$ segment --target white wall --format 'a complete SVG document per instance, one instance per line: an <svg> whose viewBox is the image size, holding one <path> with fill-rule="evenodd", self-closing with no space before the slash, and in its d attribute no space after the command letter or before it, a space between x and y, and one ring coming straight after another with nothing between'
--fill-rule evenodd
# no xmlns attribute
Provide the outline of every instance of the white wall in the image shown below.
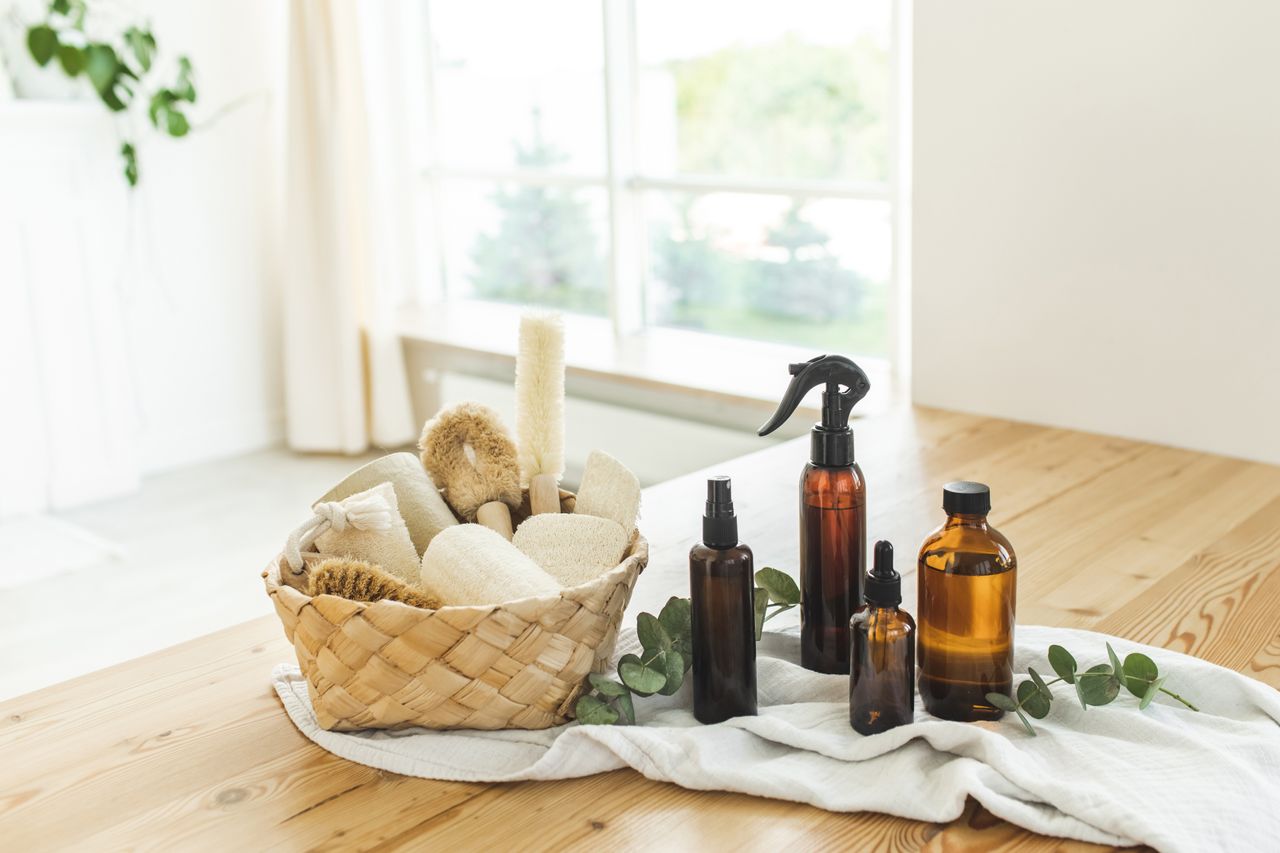
<svg viewBox="0 0 1280 853"><path fill-rule="evenodd" d="M1280 463L1280 83L1280 4L1245 0L1026 3L1022 0L916 0L914 14L913 394L919 403L1107 433Z"/></svg>

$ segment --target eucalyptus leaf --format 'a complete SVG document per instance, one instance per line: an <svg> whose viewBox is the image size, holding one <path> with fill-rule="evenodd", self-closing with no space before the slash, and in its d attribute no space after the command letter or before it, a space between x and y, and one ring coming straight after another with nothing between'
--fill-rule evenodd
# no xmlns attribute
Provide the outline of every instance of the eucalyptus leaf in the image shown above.
<svg viewBox="0 0 1280 853"><path fill-rule="evenodd" d="M615 702L621 717L625 720L626 724L635 724L635 712L633 699L631 693L627 691L616 697Z"/></svg>
<svg viewBox="0 0 1280 853"><path fill-rule="evenodd" d="M1050 645L1048 652L1048 659L1051 667L1058 676L1068 683L1075 683L1075 674L1078 668L1075 658L1062 645Z"/></svg>
<svg viewBox="0 0 1280 853"><path fill-rule="evenodd" d="M1005 694L997 692L988 692L986 696L987 701L996 707L1007 712L1012 712L1017 710L1017 705L1014 700Z"/></svg>
<svg viewBox="0 0 1280 853"><path fill-rule="evenodd" d="M1150 657L1140 653L1130 653L1124 660L1123 664L1124 682L1126 687L1135 697L1145 697L1149 685L1159 677L1158 667Z"/></svg>
<svg viewBox="0 0 1280 853"><path fill-rule="evenodd" d="M1112 672L1118 677L1123 674L1123 666L1121 661L1109 642L1106 642L1106 649L1110 662Z"/></svg>
<svg viewBox="0 0 1280 853"><path fill-rule="evenodd" d="M1075 691L1082 709L1087 710L1088 705L1083 688L1083 682L1077 679L1074 683Z"/></svg>
<svg viewBox="0 0 1280 853"><path fill-rule="evenodd" d="M662 695L671 695L677 692L683 684L685 669L683 657L678 651L671 649L664 653L666 683L658 692Z"/></svg>
<svg viewBox="0 0 1280 853"><path fill-rule="evenodd" d="M1028 667L1028 673L1040 694L1046 702L1052 701L1052 693L1047 684L1036 670L1032 667Z"/></svg>
<svg viewBox="0 0 1280 853"><path fill-rule="evenodd" d="M646 651L659 651L669 649L672 644L672 640L657 617L647 612L641 612L637 618L637 636Z"/></svg>
<svg viewBox="0 0 1280 853"><path fill-rule="evenodd" d="M615 697L628 694L628 689L622 684L599 673L591 673L588 677L589 682L596 691L605 696Z"/></svg>
<svg viewBox="0 0 1280 853"><path fill-rule="evenodd" d="M623 683L638 695L647 696L657 692L665 686L667 679L665 653L660 653L649 663L644 663L634 655L623 656L619 664L619 675Z"/></svg>
<svg viewBox="0 0 1280 853"><path fill-rule="evenodd" d="M619 718L619 713L603 701L591 694L587 694L580 697L577 701L575 709L575 716L580 723L589 724L615 724Z"/></svg>
<svg viewBox="0 0 1280 853"><path fill-rule="evenodd" d="M673 596L665 604L657 617L669 636L676 640L690 632L691 628L691 609L690 600Z"/></svg>
<svg viewBox="0 0 1280 853"><path fill-rule="evenodd" d="M761 638L768 600L768 593L763 587L755 587L753 601L754 609L755 638L758 642Z"/></svg>
<svg viewBox="0 0 1280 853"><path fill-rule="evenodd" d="M27 45L32 58L42 67L48 64L53 57L58 45L58 37L55 31L47 25L32 26L27 33Z"/></svg>
<svg viewBox="0 0 1280 853"><path fill-rule="evenodd" d="M1108 704L1115 699L1119 692L1120 687L1119 678L1113 672L1110 664L1098 664L1088 670L1085 675L1080 678L1080 689L1082 701L1089 705L1100 706Z"/></svg>
<svg viewBox="0 0 1280 853"><path fill-rule="evenodd" d="M756 572L755 579L757 585L765 589L773 602L789 605L799 604L801 597L799 587L791 576L775 568L769 567L764 567Z"/></svg>
<svg viewBox="0 0 1280 853"><path fill-rule="evenodd" d="M1149 684L1145 693L1141 698L1139 705L1139 710L1145 710L1151 703L1158 694L1166 679L1161 676Z"/></svg>
<svg viewBox="0 0 1280 853"><path fill-rule="evenodd" d="M1021 709L1017 709L1016 712L1019 719L1032 737L1037 736L1037 733Z"/></svg>
<svg viewBox="0 0 1280 853"><path fill-rule="evenodd" d="M1040 688L1035 682L1029 680L1019 683L1017 690L1017 698L1023 709L1028 714L1036 719L1043 719L1049 714L1051 703L1051 693L1046 689L1042 692Z"/></svg>

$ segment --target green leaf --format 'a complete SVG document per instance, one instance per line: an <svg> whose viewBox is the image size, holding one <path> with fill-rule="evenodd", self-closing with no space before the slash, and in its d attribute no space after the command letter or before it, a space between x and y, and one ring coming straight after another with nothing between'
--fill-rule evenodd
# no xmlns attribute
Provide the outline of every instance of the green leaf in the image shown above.
<svg viewBox="0 0 1280 853"><path fill-rule="evenodd" d="M1121 661L1109 642L1106 642L1106 648L1110 662L1112 672L1118 677L1123 674L1123 666Z"/></svg>
<svg viewBox="0 0 1280 853"><path fill-rule="evenodd" d="M108 45L100 43L91 43L84 49L85 61L85 71L97 92L105 97L105 93L110 92L118 79L120 64L113 48Z"/></svg>
<svg viewBox="0 0 1280 853"><path fill-rule="evenodd" d="M184 136L189 132L190 128L188 120L184 114L174 108L167 111L166 130L169 135L176 138Z"/></svg>
<svg viewBox="0 0 1280 853"><path fill-rule="evenodd" d="M1130 653L1124 660L1123 664L1124 682L1126 687L1135 697L1145 697L1149 685L1159 677L1158 666L1147 656L1140 653Z"/></svg>
<svg viewBox="0 0 1280 853"><path fill-rule="evenodd" d="M70 0L52 0L50 7L50 11L57 14L66 15L70 13Z"/></svg>
<svg viewBox="0 0 1280 853"><path fill-rule="evenodd" d="M32 57L40 67L46 66L53 57L58 44L57 34L50 26L41 24L29 28L27 32L27 46Z"/></svg>
<svg viewBox="0 0 1280 853"><path fill-rule="evenodd" d="M1159 692L1166 679L1164 678L1158 678L1147 686L1146 692L1143 695L1139 704L1139 710L1144 710L1148 707Z"/></svg>
<svg viewBox="0 0 1280 853"><path fill-rule="evenodd" d="M1088 704L1086 700L1082 681L1077 679L1074 683L1076 693L1082 709L1087 710Z"/></svg>
<svg viewBox="0 0 1280 853"><path fill-rule="evenodd" d="M1117 697L1120 687L1119 679L1113 672L1110 664L1098 664L1088 670L1085 675L1080 678L1080 694L1083 702L1089 705L1099 706L1108 704Z"/></svg>
<svg viewBox="0 0 1280 853"><path fill-rule="evenodd" d="M627 724L635 724L635 714L633 698L631 693L627 691L618 696L615 701L618 710Z"/></svg>
<svg viewBox="0 0 1280 853"><path fill-rule="evenodd" d="M773 602L790 605L798 604L801 598L800 591L795 581L790 575L771 567L764 567L756 572L755 579L758 586L764 588Z"/></svg>
<svg viewBox="0 0 1280 853"><path fill-rule="evenodd" d="M1062 646L1057 644L1049 646L1048 659L1051 667L1058 676L1068 683L1074 683L1078 666L1072 654Z"/></svg>
<svg viewBox="0 0 1280 853"><path fill-rule="evenodd" d="M627 688L622 684L599 673L590 673L588 677L589 682L596 691L605 696L620 696L628 693Z"/></svg>
<svg viewBox="0 0 1280 853"><path fill-rule="evenodd" d="M672 596L664 605L658 616L659 621L666 632L677 644L680 638L688 636L691 632L691 603L689 599Z"/></svg>
<svg viewBox="0 0 1280 853"><path fill-rule="evenodd" d="M657 617L647 612L641 612L637 618L637 635L643 648L647 651L661 651L672 647L672 641Z"/></svg>
<svg viewBox="0 0 1280 853"><path fill-rule="evenodd" d="M152 125L158 129L161 129L160 118L161 114L167 112L174 101L174 95L168 90L164 89L160 89L153 94L148 105L148 115Z"/></svg>
<svg viewBox="0 0 1280 853"><path fill-rule="evenodd" d="M768 602L768 594L766 590L761 587L755 587L753 595L755 634L755 638L757 642L762 638L762 633L766 610Z"/></svg>
<svg viewBox="0 0 1280 853"><path fill-rule="evenodd" d="M578 698L575 709L575 716L579 723L590 725L605 724L615 724L619 718L619 713L603 701L589 693Z"/></svg>
<svg viewBox="0 0 1280 853"><path fill-rule="evenodd" d="M121 145L120 152L124 161L124 174L130 187L136 187L138 180L138 168L135 147L130 143L126 142Z"/></svg>
<svg viewBox="0 0 1280 853"><path fill-rule="evenodd" d="M685 665L682 655L672 648L662 655L665 660L665 673L666 683L658 692L662 695L671 695L677 692L683 684Z"/></svg>
<svg viewBox="0 0 1280 853"><path fill-rule="evenodd" d="M150 70L156 47L155 39L151 33L135 27L130 27L125 31L124 36L125 41L144 72Z"/></svg>
<svg viewBox="0 0 1280 853"><path fill-rule="evenodd" d="M1050 711L1051 693L1046 698L1047 688L1043 693L1035 682L1029 680L1019 683L1017 690L1017 698L1022 707L1028 714L1036 719L1044 719Z"/></svg>
<svg viewBox="0 0 1280 853"><path fill-rule="evenodd" d="M1019 719L1032 737L1037 736L1037 733L1020 708L1016 712Z"/></svg>
<svg viewBox="0 0 1280 853"><path fill-rule="evenodd" d="M619 664L618 672L623 683L633 691L643 696L652 695L664 687L667 679L664 659L660 664L655 661L649 664L644 664L635 654L623 656Z"/></svg>
<svg viewBox="0 0 1280 853"><path fill-rule="evenodd" d="M179 71L178 79L173 91L176 97L191 103L196 101L197 95L194 83L194 72L189 59L185 56L181 56L178 61Z"/></svg>
<svg viewBox="0 0 1280 853"><path fill-rule="evenodd" d="M1052 693L1047 684L1036 670L1032 667L1028 667L1028 673L1031 679L1035 684L1037 688L1047 701L1052 701Z"/></svg>
<svg viewBox="0 0 1280 853"><path fill-rule="evenodd" d="M85 58L83 52L75 46L64 44L59 44L57 50L57 57L64 72L70 77L75 77L83 71L85 66Z"/></svg>
<svg viewBox="0 0 1280 853"><path fill-rule="evenodd" d="M1008 695L997 692L988 692L986 696L987 701L995 707L999 708L1007 712L1012 712L1017 710L1017 705Z"/></svg>

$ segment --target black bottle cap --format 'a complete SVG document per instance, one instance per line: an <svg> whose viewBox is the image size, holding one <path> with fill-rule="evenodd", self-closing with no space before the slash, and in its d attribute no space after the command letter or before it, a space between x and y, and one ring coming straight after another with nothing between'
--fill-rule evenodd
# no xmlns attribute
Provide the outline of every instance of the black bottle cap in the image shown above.
<svg viewBox="0 0 1280 853"><path fill-rule="evenodd" d="M985 484L969 481L956 481L944 485L943 509L950 515L960 514L985 516L990 512L990 488Z"/></svg>
<svg viewBox="0 0 1280 853"><path fill-rule="evenodd" d="M731 481L729 477L721 475L712 477L707 480L707 495L703 520L703 543L710 547L721 548L733 547L738 544L738 535L737 522L732 499Z"/></svg>
<svg viewBox="0 0 1280 853"><path fill-rule="evenodd" d="M885 607L896 607L902 602L901 587L901 576L893 569L893 545L885 539L875 543L872 569L867 574L864 591L864 595L867 605Z"/></svg>
<svg viewBox="0 0 1280 853"><path fill-rule="evenodd" d="M822 419L811 431L811 462L821 467L844 467L853 463L853 432L847 423L853 406L865 396L870 386L867 376L858 365L846 357L837 355L823 355L802 363L790 364L789 369L792 379L776 412L757 433L762 436L775 430L791 416L809 390L825 384L822 400Z"/></svg>

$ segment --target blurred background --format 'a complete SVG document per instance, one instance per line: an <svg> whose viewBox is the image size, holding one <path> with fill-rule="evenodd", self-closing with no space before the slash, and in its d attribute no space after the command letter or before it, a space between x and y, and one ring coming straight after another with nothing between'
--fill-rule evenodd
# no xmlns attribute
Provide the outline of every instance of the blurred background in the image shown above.
<svg viewBox="0 0 1280 853"><path fill-rule="evenodd" d="M316 498L365 458L414 443L423 421L443 403L478 398L511 418L516 323L527 306L563 310L568 334L568 486L592 447L619 455L650 485L805 433L805 417L766 440L754 435L787 384L786 364L828 351L852 355L873 379L863 416L933 406L1112 434L1280 464L1277 321L1280 317L1280 53L1280 7L1243 0L1029 5L1008 0L816 0L677 3L670 0L420 0L416 2L0 0L0 469L0 696L14 695L265 613L258 573Z"/></svg>

